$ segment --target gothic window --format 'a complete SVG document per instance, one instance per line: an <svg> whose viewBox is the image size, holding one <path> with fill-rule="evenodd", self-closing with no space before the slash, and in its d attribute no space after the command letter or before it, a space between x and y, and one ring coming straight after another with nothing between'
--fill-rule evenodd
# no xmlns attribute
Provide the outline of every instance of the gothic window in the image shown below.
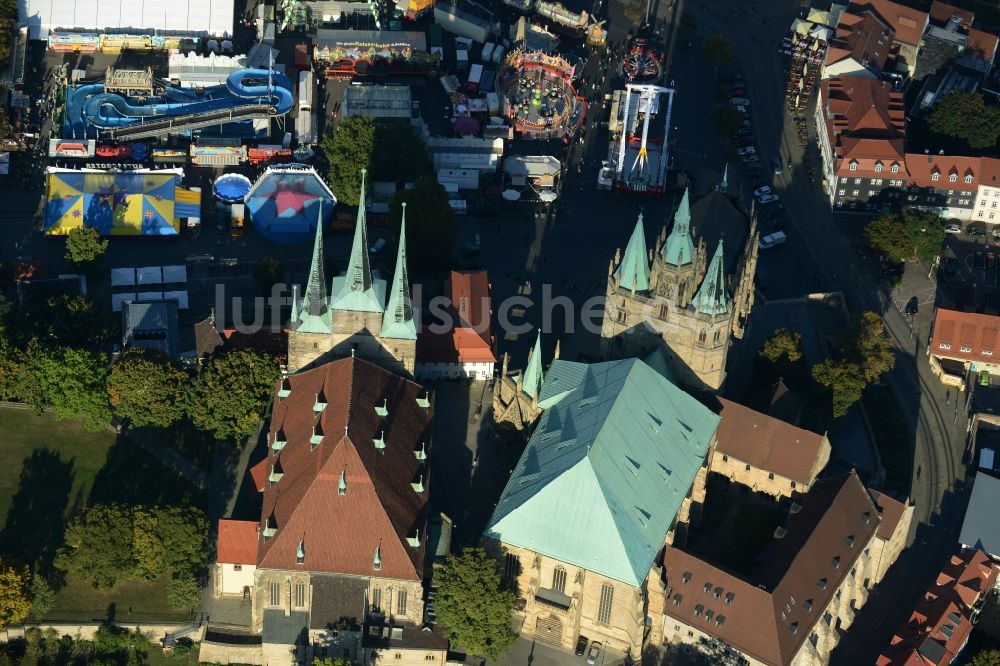
<svg viewBox="0 0 1000 666"><path fill-rule="evenodd" d="M374 588L372 592L372 604L371 602L372 609L381 609L381 595L382 591L381 588Z"/></svg>
<svg viewBox="0 0 1000 666"><path fill-rule="evenodd" d="M400 590L397 595L397 615L405 616L407 611L407 591L403 590Z"/></svg>
<svg viewBox="0 0 1000 666"><path fill-rule="evenodd" d="M270 587L270 606L280 606L280 582L271 582Z"/></svg>
<svg viewBox="0 0 1000 666"><path fill-rule="evenodd" d="M561 567L556 567L553 573L552 589L556 591L564 593L565 592L566 578L566 570Z"/></svg>
<svg viewBox="0 0 1000 666"><path fill-rule="evenodd" d="M707 336L707 332L703 329L699 332L698 337L698 342L703 345L706 341Z"/></svg>
<svg viewBox="0 0 1000 666"><path fill-rule="evenodd" d="M716 331L713 338L715 346L719 344L721 339L721 331Z"/></svg>
<svg viewBox="0 0 1000 666"><path fill-rule="evenodd" d="M678 285L678 294L677 298L679 302L683 303L685 296L685 292L686 284L683 283Z"/></svg>
<svg viewBox="0 0 1000 666"><path fill-rule="evenodd" d="M305 605L305 584L301 583L297 583L294 588L294 606L297 608L303 608Z"/></svg>
<svg viewBox="0 0 1000 666"><path fill-rule="evenodd" d="M601 589L599 605L597 617L597 622L606 625L610 624L612 606L614 593L614 589L612 585L605 583Z"/></svg>
<svg viewBox="0 0 1000 666"><path fill-rule="evenodd" d="M516 579L520 572L520 564L517 555L512 553L506 553L504 557L504 576L508 581L512 581Z"/></svg>
<svg viewBox="0 0 1000 666"><path fill-rule="evenodd" d="M627 312L620 310L617 313L617 322L623 324L627 323Z"/></svg>
<svg viewBox="0 0 1000 666"><path fill-rule="evenodd" d="M668 310L669 310L668 306L664 304L660 306L659 313L659 319L666 320L668 316Z"/></svg>

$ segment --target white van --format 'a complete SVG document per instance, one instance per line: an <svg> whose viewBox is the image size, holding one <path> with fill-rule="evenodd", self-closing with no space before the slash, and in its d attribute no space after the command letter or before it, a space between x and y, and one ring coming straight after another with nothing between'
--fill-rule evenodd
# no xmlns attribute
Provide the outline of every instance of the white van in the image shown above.
<svg viewBox="0 0 1000 666"><path fill-rule="evenodd" d="M784 243L786 242L787 238L786 234L782 231L778 231L763 237L759 240L759 249L768 249Z"/></svg>

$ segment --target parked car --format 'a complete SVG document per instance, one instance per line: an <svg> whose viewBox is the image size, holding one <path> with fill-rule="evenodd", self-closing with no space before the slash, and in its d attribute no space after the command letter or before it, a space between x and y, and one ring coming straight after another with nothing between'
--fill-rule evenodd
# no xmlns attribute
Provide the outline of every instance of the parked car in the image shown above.
<svg viewBox="0 0 1000 666"><path fill-rule="evenodd" d="M747 146L738 149L737 154L742 156L745 155L756 154L756 149L752 146Z"/></svg>
<svg viewBox="0 0 1000 666"><path fill-rule="evenodd" d="M749 136L739 138L736 142L737 147L755 146L756 140L754 136L751 135Z"/></svg>
<svg viewBox="0 0 1000 666"><path fill-rule="evenodd" d="M773 167L773 172L776 176L782 174L783 170L783 166L779 157L775 156L770 157L770 161Z"/></svg>
<svg viewBox="0 0 1000 666"><path fill-rule="evenodd" d="M748 137L753 137L753 130L750 126L740 127L740 130L736 133L737 138Z"/></svg>
<svg viewBox="0 0 1000 666"><path fill-rule="evenodd" d="M593 666L596 664L601 651L602 645L600 642L593 642L591 646L587 656L587 663L589 666Z"/></svg>
<svg viewBox="0 0 1000 666"><path fill-rule="evenodd" d="M969 225L965 230L966 234L975 237L983 237L987 235L985 229L981 227Z"/></svg>
<svg viewBox="0 0 1000 666"><path fill-rule="evenodd" d="M585 636L581 634L578 639L576 646L575 652L576 656L582 656L585 654L589 639Z"/></svg>
<svg viewBox="0 0 1000 666"><path fill-rule="evenodd" d="M765 194L758 197L758 202L761 204L767 204L776 203L780 201L780 196L773 194Z"/></svg>
<svg viewBox="0 0 1000 666"><path fill-rule="evenodd" d="M770 186L765 185L755 189L753 193L755 197L761 197L772 194L772 190L771 190Z"/></svg>
<svg viewBox="0 0 1000 666"><path fill-rule="evenodd" d="M946 224L945 231L946 233L955 234L961 234L961 228L959 224L954 223Z"/></svg>
<svg viewBox="0 0 1000 666"><path fill-rule="evenodd" d="M742 114L747 115L748 113L748 107L740 105L734 105L733 108L734 108L739 112Z"/></svg>
<svg viewBox="0 0 1000 666"><path fill-rule="evenodd" d="M759 249L768 249L784 243L788 239L785 233L781 231L778 231L771 234L766 235L759 239Z"/></svg>
<svg viewBox="0 0 1000 666"><path fill-rule="evenodd" d="M729 98L729 104L732 106L741 106L746 107L750 106L750 100L744 97Z"/></svg>
<svg viewBox="0 0 1000 666"><path fill-rule="evenodd" d="M905 264L901 263L896 264L892 263L885 263L881 269L881 275L888 277L895 277L903 275Z"/></svg>

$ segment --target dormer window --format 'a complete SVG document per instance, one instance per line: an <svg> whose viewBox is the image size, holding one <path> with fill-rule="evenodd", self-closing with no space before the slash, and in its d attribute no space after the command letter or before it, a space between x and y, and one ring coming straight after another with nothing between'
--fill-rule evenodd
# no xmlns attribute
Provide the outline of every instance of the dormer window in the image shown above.
<svg viewBox="0 0 1000 666"><path fill-rule="evenodd" d="M377 450L385 450L384 430L379 433L378 437L373 439L373 444Z"/></svg>
<svg viewBox="0 0 1000 666"><path fill-rule="evenodd" d="M375 411L377 415L383 418L387 417L388 413L387 406L387 399L384 399L382 405L375 405Z"/></svg>
<svg viewBox="0 0 1000 666"><path fill-rule="evenodd" d="M415 492L419 495L423 494L424 491L423 476L424 475L420 474L415 482L411 482L411 486Z"/></svg>
<svg viewBox="0 0 1000 666"><path fill-rule="evenodd" d="M946 342L943 342L939 343L939 348L945 350L950 350L951 348L951 344Z"/></svg>
<svg viewBox="0 0 1000 666"><path fill-rule="evenodd" d="M429 395L429 391L425 390L422 394L417 396L416 401L418 406L424 409L428 409L430 405Z"/></svg>
<svg viewBox="0 0 1000 666"><path fill-rule="evenodd" d="M891 169L890 169L892 173L898 173L900 169L900 168L899 164L895 163L891 165Z"/></svg>
<svg viewBox="0 0 1000 666"><path fill-rule="evenodd" d="M269 475L268 479L271 484L275 484L279 482L283 477L283 472L279 461L276 461L274 465L272 465Z"/></svg>
<svg viewBox="0 0 1000 666"><path fill-rule="evenodd" d="M323 391L320 391L316 396L313 408L314 414L318 414L323 411L327 405L326 397Z"/></svg>
<svg viewBox="0 0 1000 666"><path fill-rule="evenodd" d="M296 563L300 565L304 564L305 553L304 544L304 538L299 541L296 551Z"/></svg>
<svg viewBox="0 0 1000 666"><path fill-rule="evenodd" d="M382 563L380 550L380 546L377 546L374 552L373 557L373 570L378 571L381 569Z"/></svg>
<svg viewBox="0 0 1000 666"><path fill-rule="evenodd" d="M318 445L322 443L324 435L321 423L317 423L313 425L312 433L310 438L310 442L312 449L315 449Z"/></svg>
<svg viewBox="0 0 1000 666"><path fill-rule="evenodd" d="M273 434L273 439L271 448L275 452L282 450L287 443L287 439L283 429L279 429L276 433Z"/></svg>
<svg viewBox="0 0 1000 666"><path fill-rule="evenodd" d="M973 182L973 175L969 174L965 176L964 181L968 184Z"/></svg>
<svg viewBox="0 0 1000 666"><path fill-rule="evenodd" d="M417 529L414 536L407 536L407 543L410 547L415 548L419 548L421 544L419 529Z"/></svg>
<svg viewBox="0 0 1000 666"><path fill-rule="evenodd" d="M937 181L938 181L940 177L940 173L935 171L931 175L931 180L936 182Z"/></svg>
<svg viewBox="0 0 1000 666"><path fill-rule="evenodd" d="M857 162L852 160L849 164L849 170L852 171L856 171L858 168L858 164Z"/></svg>
<svg viewBox="0 0 1000 666"><path fill-rule="evenodd" d="M286 376L282 381L278 392L278 396L279 400L283 400L289 396L291 392L290 380Z"/></svg>
<svg viewBox="0 0 1000 666"><path fill-rule="evenodd" d="M874 168L875 172L880 173L883 171L883 166L881 162L876 162Z"/></svg>
<svg viewBox="0 0 1000 666"><path fill-rule="evenodd" d="M338 495L342 496L346 495L347 489L346 469L342 471L338 484Z"/></svg>
<svg viewBox="0 0 1000 666"><path fill-rule="evenodd" d="M277 531L276 521L275 520L273 514L268 518L267 524L266 523L262 533L265 541L275 535Z"/></svg>
<svg viewBox="0 0 1000 666"><path fill-rule="evenodd" d="M957 173L951 173L949 177L949 181L952 182L957 182L958 178L958 177Z"/></svg>
<svg viewBox="0 0 1000 666"><path fill-rule="evenodd" d="M427 459L426 446L424 442L421 442L419 449L415 450L414 453L416 459L422 461Z"/></svg>

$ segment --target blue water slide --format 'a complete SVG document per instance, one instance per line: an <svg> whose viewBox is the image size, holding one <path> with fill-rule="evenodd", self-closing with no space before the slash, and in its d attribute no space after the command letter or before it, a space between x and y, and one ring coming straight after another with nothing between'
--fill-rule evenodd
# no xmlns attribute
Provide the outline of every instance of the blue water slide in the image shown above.
<svg viewBox="0 0 1000 666"><path fill-rule="evenodd" d="M138 105L119 95L104 92L103 84L86 84L71 90L67 100L67 124L72 136L83 139L87 124L102 129L127 127L157 118L205 113L251 105L269 105L275 108L275 115L285 115L293 106L293 84L287 76L278 72L271 72L271 85L268 87L268 70L244 69L232 73L223 84L199 90L167 87L156 103ZM247 84L254 80L257 84Z"/></svg>

